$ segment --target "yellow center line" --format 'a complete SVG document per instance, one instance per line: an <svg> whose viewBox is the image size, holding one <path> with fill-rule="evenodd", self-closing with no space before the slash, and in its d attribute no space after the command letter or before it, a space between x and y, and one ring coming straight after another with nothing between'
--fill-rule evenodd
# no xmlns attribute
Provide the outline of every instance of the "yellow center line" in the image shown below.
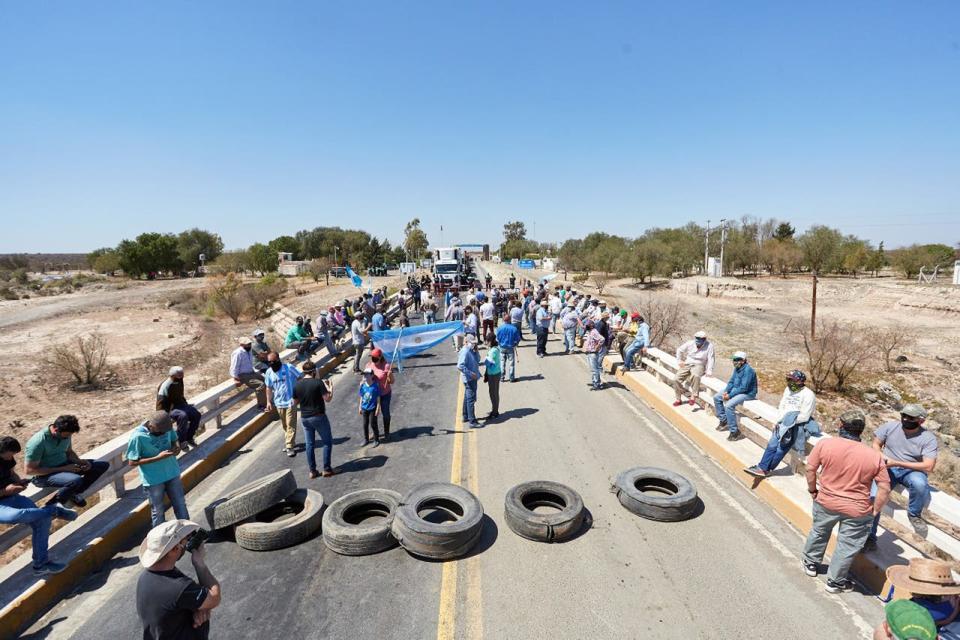
<svg viewBox="0 0 960 640"><path fill-rule="evenodd" d="M451 640L455 638L456 632L457 576L458 561L446 561L442 566L437 635L437 640ZM461 411L464 395L464 386L458 382L458 389L454 427L454 435L450 482L459 485L462 479L462 463L464 440L464 428Z"/></svg>

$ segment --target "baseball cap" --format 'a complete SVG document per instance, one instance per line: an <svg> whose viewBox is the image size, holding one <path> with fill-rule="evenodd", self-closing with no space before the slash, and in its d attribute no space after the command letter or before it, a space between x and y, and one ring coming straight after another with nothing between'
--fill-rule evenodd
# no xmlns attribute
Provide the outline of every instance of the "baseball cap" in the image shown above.
<svg viewBox="0 0 960 640"><path fill-rule="evenodd" d="M471 334L466 334L465 339L465 343L468 344L476 344L477 340L475 336Z"/></svg>
<svg viewBox="0 0 960 640"><path fill-rule="evenodd" d="M694 335L695 338L706 338L707 336L706 332L701 330L701 331L696 332Z"/></svg>
<svg viewBox="0 0 960 640"><path fill-rule="evenodd" d="M885 611L886 622L892 634L899 640L936 640L937 636L936 626L930 613L922 606L909 600L901 599L892 602L886 606Z"/></svg>
<svg viewBox="0 0 960 640"><path fill-rule="evenodd" d="M925 410L921 405L915 403L911 403L902 407L900 411L901 414L917 418L924 418L928 415Z"/></svg>
<svg viewBox="0 0 960 640"><path fill-rule="evenodd" d="M861 431L865 430L866 420L864 413L857 409L851 409L843 412L839 417L839 419L846 429L853 431Z"/></svg>
<svg viewBox="0 0 960 640"><path fill-rule="evenodd" d="M185 373L183 367L179 366L174 366L169 369L168 375L172 376L181 374Z"/></svg>
<svg viewBox="0 0 960 640"><path fill-rule="evenodd" d="M731 359L734 360L746 360L747 358L747 354L743 351L736 351L738 352L734 352Z"/></svg>
<svg viewBox="0 0 960 640"><path fill-rule="evenodd" d="M368 367L363 370L363 374L366 375L371 375L374 373L372 368Z"/></svg>
<svg viewBox="0 0 960 640"><path fill-rule="evenodd" d="M261 336L265 335L265 331L261 328L257 328L252 334L255 338L257 336Z"/></svg>
<svg viewBox="0 0 960 640"><path fill-rule="evenodd" d="M370 353L371 357L377 358L382 357L383 354L381 349L379 348L374 348Z"/></svg>
<svg viewBox="0 0 960 640"><path fill-rule="evenodd" d="M197 523L187 520L178 519L165 522L151 529L139 547L139 558L142 565L146 568L150 568L168 553L175 545L188 536L201 528Z"/></svg>

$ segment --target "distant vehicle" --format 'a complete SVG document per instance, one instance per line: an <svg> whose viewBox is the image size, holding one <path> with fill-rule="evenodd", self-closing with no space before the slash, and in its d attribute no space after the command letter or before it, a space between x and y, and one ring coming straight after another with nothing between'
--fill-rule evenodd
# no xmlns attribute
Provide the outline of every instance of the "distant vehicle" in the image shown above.
<svg viewBox="0 0 960 640"><path fill-rule="evenodd" d="M330 275L336 278L346 277L347 275L345 267L335 266L330 269Z"/></svg>
<svg viewBox="0 0 960 640"><path fill-rule="evenodd" d="M388 267L384 264L382 265L372 266L367 269L367 274L371 276L386 276L388 272Z"/></svg>
<svg viewBox="0 0 960 640"><path fill-rule="evenodd" d="M424 258L426 259L421 259L420 264L421 268L424 269L431 269L433 264L433 260L428 258Z"/></svg>
<svg viewBox="0 0 960 640"><path fill-rule="evenodd" d="M401 274L412 274L416 269L416 262L401 262L399 266L399 271L400 269Z"/></svg>

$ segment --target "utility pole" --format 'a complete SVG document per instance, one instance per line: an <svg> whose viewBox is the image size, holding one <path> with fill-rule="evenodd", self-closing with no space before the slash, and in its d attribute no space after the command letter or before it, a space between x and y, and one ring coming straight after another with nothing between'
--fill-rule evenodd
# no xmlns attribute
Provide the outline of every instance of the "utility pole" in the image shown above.
<svg viewBox="0 0 960 640"><path fill-rule="evenodd" d="M816 269L812 269L812 274L812 299L810 333L811 340L815 339L816 308L817 296L818 273Z"/></svg>
<svg viewBox="0 0 960 640"><path fill-rule="evenodd" d="M709 261L709 244L710 222L709 218L707 221L705 237L705 247L704 270L704 275L708 275Z"/></svg>
<svg viewBox="0 0 960 640"><path fill-rule="evenodd" d="M720 223L721 235L720 260L720 276L723 277L724 273L724 247L726 227L726 219L721 219Z"/></svg>

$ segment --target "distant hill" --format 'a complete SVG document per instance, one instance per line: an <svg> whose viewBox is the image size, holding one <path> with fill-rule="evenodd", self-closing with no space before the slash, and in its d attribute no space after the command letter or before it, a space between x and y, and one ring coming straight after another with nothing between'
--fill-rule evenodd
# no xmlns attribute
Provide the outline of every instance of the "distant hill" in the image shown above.
<svg viewBox="0 0 960 640"><path fill-rule="evenodd" d="M17 254L0 254L0 269L7 269L11 270L24 267L31 272L56 271L66 269L74 270L83 268L87 268L86 254L80 253L21 253Z"/></svg>

